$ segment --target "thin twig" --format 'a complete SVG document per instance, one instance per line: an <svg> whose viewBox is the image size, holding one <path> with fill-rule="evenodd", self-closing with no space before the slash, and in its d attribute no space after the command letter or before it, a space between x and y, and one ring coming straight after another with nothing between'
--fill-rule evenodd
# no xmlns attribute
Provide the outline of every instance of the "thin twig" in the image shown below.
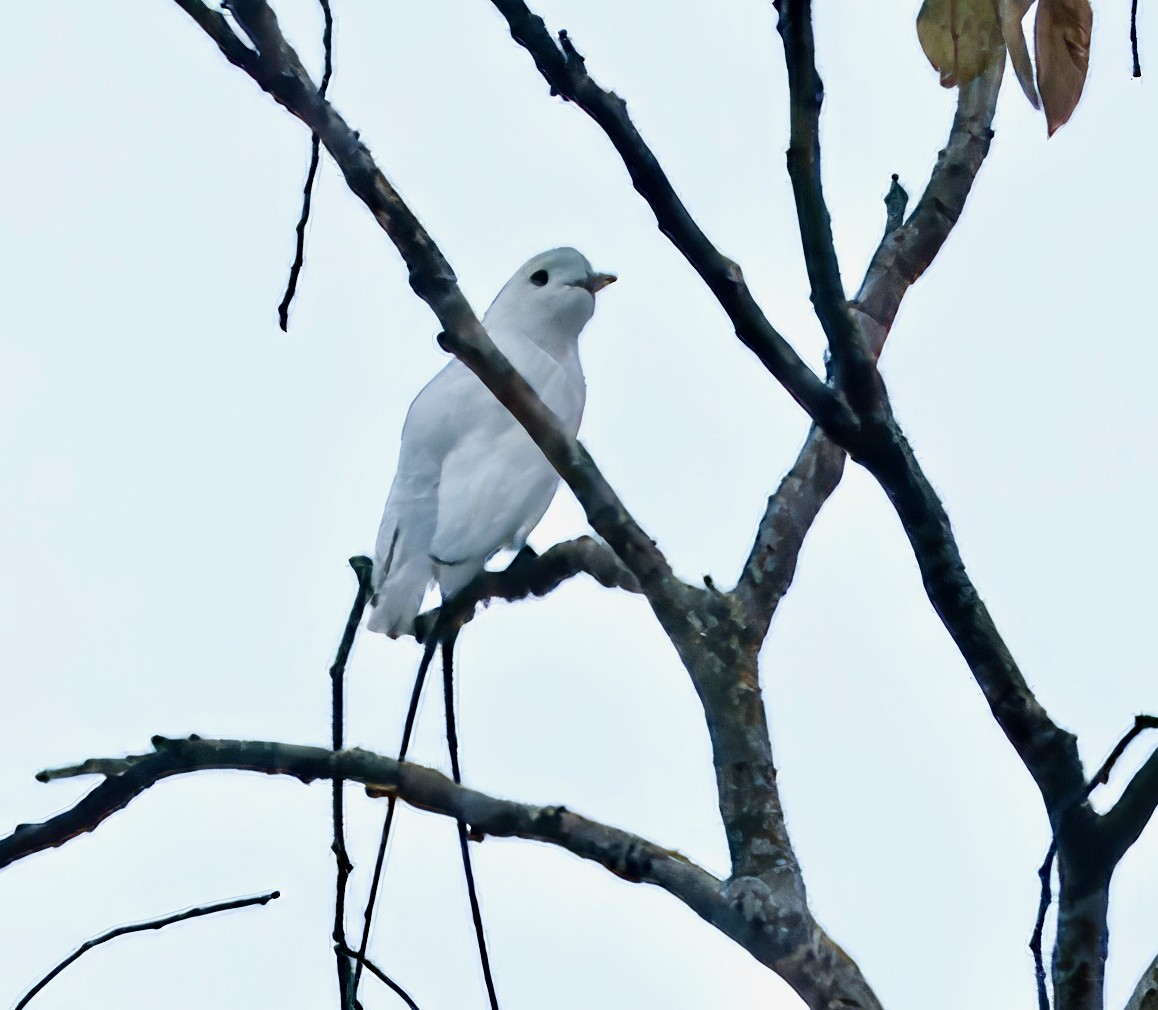
<svg viewBox="0 0 1158 1010"><path fill-rule="evenodd" d="M1036 988L1039 1010L1050 1010L1050 1004L1042 945L1045 921L1052 899L1051 879L1053 863L1056 853L1056 841L1051 841L1047 854L1038 871L1040 886L1039 906L1034 928L1029 944L1034 959Z"/></svg>
<svg viewBox="0 0 1158 1010"><path fill-rule="evenodd" d="M1096 787L1107 783L1111 771L1133 740L1143 732L1149 729L1158 729L1158 717L1147 715L1137 715L1132 727L1119 741L1091 781L1086 790L1083 798L1088 797Z"/></svg>
<svg viewBox="0 0 1158 1010"><path fill-rule="evenodd" d="M22 997L12 1010L21 1010L53 979L88 951L108 941L130 933L148 930L157 930L177 922L238 908L265 904L281 896L277 890L254 897L235 899L209 905L191 908L162 918L116 927L86 941L71 954L58 964Z"/></svg>
<svg viewBox="0 0 1158 1010"><path fill-rule="evenodd" d="M1138 0L1132 0L1131 4L1130 25L1130 37L1133 66L1132 76L1139 79L1142 75L1139 57L1137 25Z"/></svg>
<svg viewBox="0 0 1158 1010"><path fill-rule="evenodd" d="M480 905L469 850L466 822L459 818L456 823L460 849L479 955L491 1010L498 1010L498 1003L486 941ZM459 761L459 750L454 705L453 650L457 635L457 629L452 629L442 640L444 704L447 739L454 783L461 785L461 771Z"/></svg>
<svg viewBox="0 0 1158 1010"><path fill-rule="evenodd" d="M887 216L885 232L886 237L901 227L904 221L904 216L909 197L907 192L899 182L899 175L893 172L889 188L883 200L885 204Z"/></svg>
<svg viewBox="0 0 1158 1010"><path fill-rule="evenodd" d="M1101 823L1111 860L1119 860L1138 838L1158 806L1158 749L1150 756L1127 785L1116 803L1103 817ZM1119 744L1122 749L1145 729L1158 729L1158 717L1138 714L1135 718L1135 725L1124 742ZM1116 760L1119 753L1117 749L1110 757Z"/></svg>
<svg viewBox="0 0 1158 1010"><path fill-rule="evenodd" d="M392 792L387 799L387 808L364 912L363 928L355 963L353 989L355 996L360 982L362 968L366 961L369 937L379 887L384 868L387 849L396 807L397 795ZM425 645L423 656L417 670L403 729L398 758L399 763L404 761L407 755L416 719L419 704L428 669L438 644L438 636L433 631Z"/></svg>
<svg viewBox="0 0 1158 1010"><path fill-rule="evenodd" d="M296 228L295 253L283 298L278 307L279 326L284 332L288 332L288 311L295 294L298 281L304 262L305 231L310 215L313 189L320 162L320 139L317 133L311 133L311 158L306 180L303 187L301 212ZM324 55L324 70L318 93L321 98L326 97L333 71L332 49L333 17L329 0L319 0L324 15L323 41Z"/></svg>
<svg viewBox="0 0 1158 1010"><path fill-rule="evenodd" d="M100 775L107 778L118 776L132 767L135 763L148 755L130 755L122 758L94 758L77 765L43 770L35 774L36 781L44 783L60 779L92 775Z"/></svg>
<svg viewBox="0 0 1158 1010"><path fill-rule="evenodd" d="M343 780L335 775L332 784L333 851L336 867L333 937L341 997L343 1010L352 1010L354 993L350 983L352 973L349 959L342 951L346 947L345 926L345 901L349 876L353 868L345 845ZM360 555L348 560L358 579L358 589L348 617L335 659L330 669L331 689L332 749L336 754L344 747L344 679L346 665L366 606L371 594L372 561Z"/></svg>
<svg viewBox="0 0 1158 1010"><path fill-rule="evenodd" d="M420 1010L417 1004L409 994L370 959L348 948L345 951L346 955L356 962L359 967L363 966L402 999L411 1010Z"/></svg>

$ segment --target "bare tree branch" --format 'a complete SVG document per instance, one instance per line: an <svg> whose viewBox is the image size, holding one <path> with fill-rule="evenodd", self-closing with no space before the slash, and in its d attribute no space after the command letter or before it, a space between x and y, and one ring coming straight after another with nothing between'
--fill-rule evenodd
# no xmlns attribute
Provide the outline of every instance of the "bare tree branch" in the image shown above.
<svg viewBox="0 0 1158 1010"><path fill-rule="evenodd" d="M467 823L460 819L456 823L460 852L480 963L491 1010L499 1010L496 987L494 981L477 887L470 852ZM453 627L441 643L443 667L444 710L447 744L451 763L453 780L456 785L462 785L454 701L453 655L458 629Z"/></svg>
<svg viewBox="0 0 1158 1010"><path fill-rule="evenodd" d="M42 770L34 775L37 781L44 783L62 779L94 775L100 775L106 777L115 777L128 770L150 754L127 755L122 758L91 758L77 765Z"/></svg>
<svg viewBox="0 0 1158 1010"><path fill-rule="evenodd" d="M870 340L870 347L878 356L904 297L940 251L961 214L993 138L992 122L1003 75L1004 61L997 61L959 92L957 109L946 146L942 149L928 183L914 211L900 229L887 233L872 257L853 304L863 313L860 322Z"/></svg>
<svg viewBox="0 0 1158 1010"><path fill-rule="evenodd" d="M904 221L904 217L909 198L909 194L899 182L899 174L893 172L889 188L883 200L886 207L886 218L885 237L900 228Z"/></svg>
<svg viewBox="0 0 1158 1010"><path fill-rule="evenodd" d="M541 597L550 593L566 580L584 573L606 588L616 588L635 593L641 592L638 582L606 544L590 536L582 536L573 540L555 544L540 556L526 546L503 571L485 570L447 605L419 615L416 625L416 639L423 641L439 616L449 605L453 610L453 623L461 625L468 623L479 605L487 606L493 600L516 601L532 596Z"/></svg>
<svg viewBox="0 0 1158 1010"><path fill-rule="evenodd" d="M477 834L529 838L551 842L602 864L626 879L647 880L660 886L694 884L692 894L711 877L679 855L618 829L593 822L558 807L541 808L495 798L458 785L435 770L356 748L336 752L323 748L273 742L209 739L196 736L173 739L153 737L154 752L121 759L130 766L124 772L107 778L73 806L42 823L19 825L9 836L0 839L0 868L47 848L57 847L95 828L157 782L168 777L213 769L232 769L291 776L305 782L342 778L374 788L376 795L394 795L413 806L468 822ZM97 763L107 765L109 759L93 759L74 766L46 770L37 777L45 781L90 774ZM632 869L644 857L654 866L655 880Z"/></svg>
<svg viewBox="0 0 1158 1010"><path fill-rule="evenodd" d="M723 882L684 857L629 832L593 821L558 806L541 807L500 799L457 785L436 770L356 749L341 751L271 742L204 739L196 736L179 740L154 737L155 752L130 760L131 768L99 784L71 808L39 824L22 825L0 841L0 867L89 832L163 778L200 771L231 769L290 776L305 783L342 777L393 794L410 805L471 824L473 836L518 837L552 844L599 864L626 881L650 883L663 888L787 980L811 1007L826 1007L825 994L835 985L848 995L844 1007L877 1010L879 1006L849 958L812 919L801 899L773 890L760 879L742 877ZM45 773L46 778L68 777L64 768ZM72 768L93 767L88 761Z"/></svg>
<svg viewBox="0 0 1158 1010"><path fill-rule="evenodd" d="M891 415L868 426L858 459L878 480L897 511L918 563L927 595L985 695L991 711L1037 785L1054 825L1084 788L1084 776L1074 736L1056 725L1034 696L967 573L945 509L921 468L910 446Z"/></svg>
<svg viewBox="0 0 1158 1010"><path fill-rule="evenodd" d="M339 776L332 779L331 809L332 813L332 849L335 860L335 895L332 933L342 1010L352 1010L356 994L354 965L346 954L345 910L348 881L353 868L345 842L343 781ZM357 591L329 674L331 681L331 700L332 748L336 753L344 747L344 703L345 670L366 606L372 594L372 562L364 557L354 557L348 561L357 578Z"/></svg>
<svg viewBox="0 0 1158 1010"><path fill-rule="evenodd" d="M847 396L855 409L873 409L879 395L876 365L853 318L848 305L833 242L830 216L823 194L819 121L824 92L816 67L810 0L774 0L773 6L779 13L778 30L783 40L790 96L790 141L786 159L794 196L813 305L831 348L835 387Z"/></svg>
<svg viewBox="0 0 1158 1010"><path fill-rule="evenodd" d="M305 181L303 185L301 210L295 230L295 248L293 260L282 299L278 306L279 325L283 332L288 332L288 313L296 292L298 282L304 263L306 230L310 217L314 187L320 163L320 141L316 134L312 134L310 160ZM326 97L333 72L333 32L334 20L329 0L319 0L324 19L323 38L324 66L319 92L322 97Z"/></svg>
<svg viewBox="0 0 1158 1010"><path fill-rule="evenodd" d="M756 641L763 641L779 603L791 584L804 541L823 506L836 489L843 475L847 454L814 425L811 429L796 461L769 499L752 548L733 593L746 616L748 631Z"/></svg>
<svg viewBox="0 0 1158 1010"><path fill-rule="evenodd" d="M257 896L230 900L192 908L164 917L143 922L116 927L86 941L42 978L18 1001L12 1010L22 1010L51 981L89 950L113 939L135 932L160 929L177 922L230 910L257 905L263 905L281 896L277 890Z"/></svg>
<svg viewBox="0 0 1158 1010"><path fill-rule="evenodd" d="M384 870L386 854L397 801L397 794L389 790L386 794L388 800L370 885L363 913L363 927L360 939L352 988L357 992L369 942L369 936L379 888ZM407 756L424 684L430 664L439 643L439 634L442 629L441 622L435 621L430 635L425 642L423 655L418 666L404 723L398 754L398 762L403 762ZM377 797L382 794L367 786L367 794Z"/></svg>

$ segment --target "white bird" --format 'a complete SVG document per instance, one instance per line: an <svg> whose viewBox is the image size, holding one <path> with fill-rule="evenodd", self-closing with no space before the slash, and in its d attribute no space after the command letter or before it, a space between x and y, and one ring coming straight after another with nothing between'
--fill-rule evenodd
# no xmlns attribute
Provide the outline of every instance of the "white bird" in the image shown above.
<svg viewBox="0 0 1158 1010"><path fill-rule="evenodd" d="M367 627L393 638L414 633L415 620L428 587L437 580L444 601L459 593L501 548L520 549L546 511L558 486L559 476L524 429L466 365L455 358L416 395L405 420L397 469L384 509L375 549L372 608ZM481 321L495 344L560 420L570 436L578 432L585 401L585 382L578 354L578 335L593 315L596 293L617 278L597 271L573 248L558 248L539 254L520 267L499 293Z"/></svg>

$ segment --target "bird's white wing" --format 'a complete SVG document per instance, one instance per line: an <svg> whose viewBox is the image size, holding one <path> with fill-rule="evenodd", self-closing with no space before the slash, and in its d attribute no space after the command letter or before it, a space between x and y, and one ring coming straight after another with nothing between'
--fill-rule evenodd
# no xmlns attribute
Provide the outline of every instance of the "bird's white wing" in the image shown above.
<svg viewBox="0 0 1158 1010"><path fill-rule="evenodd" d="M505 546L520 547L549 506L559 479L536 445L478 378L458 360L449 363L420 393L407 413L397 471L380 525L376 549L373 608L368 627L395 637L414 632L414 621L426 590L436 576L445 599L451 599L478 573L493 554ZM575 250L561 247L532 258L511 277L482 320L494 342L573 436L578 431L585 398L585 385L577 351L578 335L594 312L594 294L616 278L594 272L589 262Z"/></svg>
<svg viewBox="0 0 1158 1010"><path fill-rule="evenodd" d="M471 565L476 573L497 550L510 546L518 549L548 508L558 483L558 476L526 431L477 379L475 380L489 409L477 412L445 457L439 482L437 523L430 551L440 566L439 579L445 593L465 585ZM522 341L505 346L511 360L545 402L561 416L566 427L577 429L584 398L583 374L577 368L572 372L528 342ZM444 569L455 565L466 565L457 577Z"/></svg>
<svg viewBox="0 0 1158 1010"><path fill-rule="evenodd" d="M446 566L474 564L477 570L492 554L506 546L519 547L547 510L558 483L558 476L527 433L513 419L500 430L474 430L458 442L445 459L439 484L437 522L430 550L438 564Z"/></svg>
<svg viewBox="0 0 1158 1010"><path fill-rule="evenodd" d="M412 403L404 425L397 469L385 506L376 541L373 583L375 592L368 629L394 636L410 634L424 595L435 576L431 546L437 522L439 485L445 460L472 421L486 423L488 416L502 409L461 362L452 361L427 384Z"/></svg>

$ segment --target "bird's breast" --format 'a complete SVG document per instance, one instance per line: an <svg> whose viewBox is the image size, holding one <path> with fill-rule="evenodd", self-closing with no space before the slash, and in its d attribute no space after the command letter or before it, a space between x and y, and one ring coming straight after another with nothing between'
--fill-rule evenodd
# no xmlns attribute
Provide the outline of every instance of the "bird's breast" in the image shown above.
<svg viewBox="0 0 1158 1010"><path fill-rule="evenodd" d="M510 341L506 347L495 340L499 347L548 408L559 417L572 437L577 433L584 407L586 390L584 375L577 353L572 352L559 359L536 344L524 339L520 341Z"/></svg>

